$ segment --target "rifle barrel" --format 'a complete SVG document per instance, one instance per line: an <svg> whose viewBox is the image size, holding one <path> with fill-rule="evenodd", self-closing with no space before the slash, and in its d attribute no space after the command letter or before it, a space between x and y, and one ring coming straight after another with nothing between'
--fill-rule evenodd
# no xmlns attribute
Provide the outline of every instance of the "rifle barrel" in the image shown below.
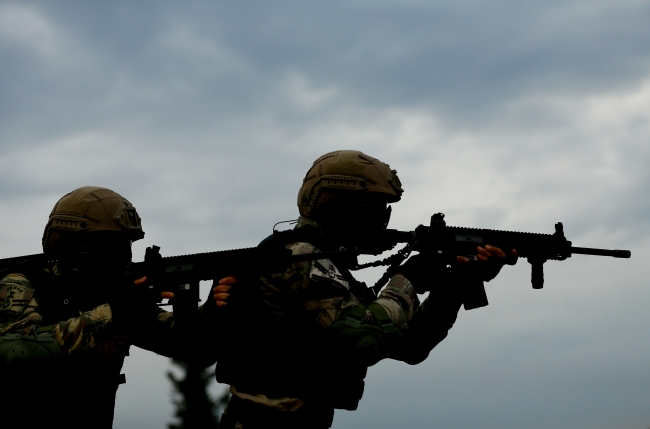
<svg viewBox="0 0 650 429"><path fill-rule="evenodd" d="M608 256L618 258L631 258L631 251L627 250L617 250L588 248L578 247L571 247L571 252L575 254L595 255L602 256Z"/></svg>

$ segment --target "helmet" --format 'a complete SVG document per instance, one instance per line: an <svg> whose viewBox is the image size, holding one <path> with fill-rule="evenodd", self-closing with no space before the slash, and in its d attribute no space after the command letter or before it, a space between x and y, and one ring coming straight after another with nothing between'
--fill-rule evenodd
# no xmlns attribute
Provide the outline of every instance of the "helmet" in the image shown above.
<svg viewBox="0 0 650 429"><path fill-rule="evenodd" d="M399 201L403 192L397 172L384 163L359 151L347 150L329 152L315 161L303 180L303 184L299 191L297 202L301 216L310 217L318 203L319 197L323 191L343 191L368 194L384 197L387 203Z"/></svg>
<svg viewBox="0 0 650 429"><path fill-rule="evenodd" d="M111 231L123 233L133 242L144 237L140 218L132 204L122 196L109 189L91 186L79 188L67 194L56 203L51 213L42 238L43 249L45 253L52 253L61 238L74 234L102 231Z"/></svg>

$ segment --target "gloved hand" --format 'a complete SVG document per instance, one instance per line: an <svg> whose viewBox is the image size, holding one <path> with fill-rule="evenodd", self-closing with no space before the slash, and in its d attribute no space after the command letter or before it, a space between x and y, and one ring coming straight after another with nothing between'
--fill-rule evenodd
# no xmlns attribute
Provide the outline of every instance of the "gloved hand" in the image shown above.
<svg viewBox="0 0 650 429"><path fill-rule="evenodd" d="M416 289L416 293L422 293L431 290L434 284L441 281L446 282L451 274L451 270L447 268L447 264L439 259L435 255L417 254L412 256L404 263L399 268L398 273L402 273L413 285ZM459 265L454 267L463 270L475 270L476 275L480 280L489 281L496 277L504 264L513 265L517 263L517 255L516 250L512 250L511 255L507 255L500 249L494 246L486 245L485 247L477 246L477 257L478 261L470 263L469 258L462 256L457 256L455 265Z"/></svg>
<svg viewBox="0 0 650 429"><path fill-rule="evenodd" d="M436 283L447 283L449 273L447 265L433 256L420 253L412 256L399 267L398 272L408 279L414 287L417 293L420 294L431 290Z"/></svg>

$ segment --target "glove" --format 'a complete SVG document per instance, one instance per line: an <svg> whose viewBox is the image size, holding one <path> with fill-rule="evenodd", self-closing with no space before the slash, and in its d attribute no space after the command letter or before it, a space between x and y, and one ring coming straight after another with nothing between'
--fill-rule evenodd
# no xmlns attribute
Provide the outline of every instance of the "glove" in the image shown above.
<svg viewBox="0 0 650 429"><path fill-rule="evenodd" d="M452 269L447 268L446 263L437 258L433 255L419 253L411 257L399 267L399 271L412 283L417 293L423 293L427 291L431 291L434 283L442 281L447 282L453 274L452 271L458 270L467 274L476 279L488 282L496 277L504 264L513 265L517 262L517 256L509 255L504 258L493 256L487 261L470 262L470 264L454 263Z"/></svg>
<svg viewBox="0 0 650 429"><path fill-rule="evenodd" d="M418 294L430 291L436 283L447 283L449 273L446 264L438 260L433 256L420 253L411 257L399 267L398 272L409 280Z"/></svg>

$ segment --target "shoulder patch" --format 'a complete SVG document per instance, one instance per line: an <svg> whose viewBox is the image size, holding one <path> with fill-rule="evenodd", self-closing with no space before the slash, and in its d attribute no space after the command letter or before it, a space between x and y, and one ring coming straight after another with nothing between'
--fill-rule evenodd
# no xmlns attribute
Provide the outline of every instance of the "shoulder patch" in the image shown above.
<svg viewBox="0 0 650 429"><path fill-rule="evenodd" d="M31 282L23 274L15 273L10 273L3 277L0 281L0 285L9 284L14 284L26 287L27 288L31 288Z"/></svg>
<svg viewBox="0 0 650 429"><path fill-rule="evenodd" d="M309 276L311 280L319 283L323 283L350 290L349 282L344 278L338 269L330 259L322 259L320 260L313 260Z"/></svg>
<svg viewBox="0 0 650 429"><path fill-rule="evenodd" d="M9 311L18 314L22 312L31 300L34 294L34 290L26 277L20 274L11 274L4 277L0 283L0 309L3 311Z"/></svg>

